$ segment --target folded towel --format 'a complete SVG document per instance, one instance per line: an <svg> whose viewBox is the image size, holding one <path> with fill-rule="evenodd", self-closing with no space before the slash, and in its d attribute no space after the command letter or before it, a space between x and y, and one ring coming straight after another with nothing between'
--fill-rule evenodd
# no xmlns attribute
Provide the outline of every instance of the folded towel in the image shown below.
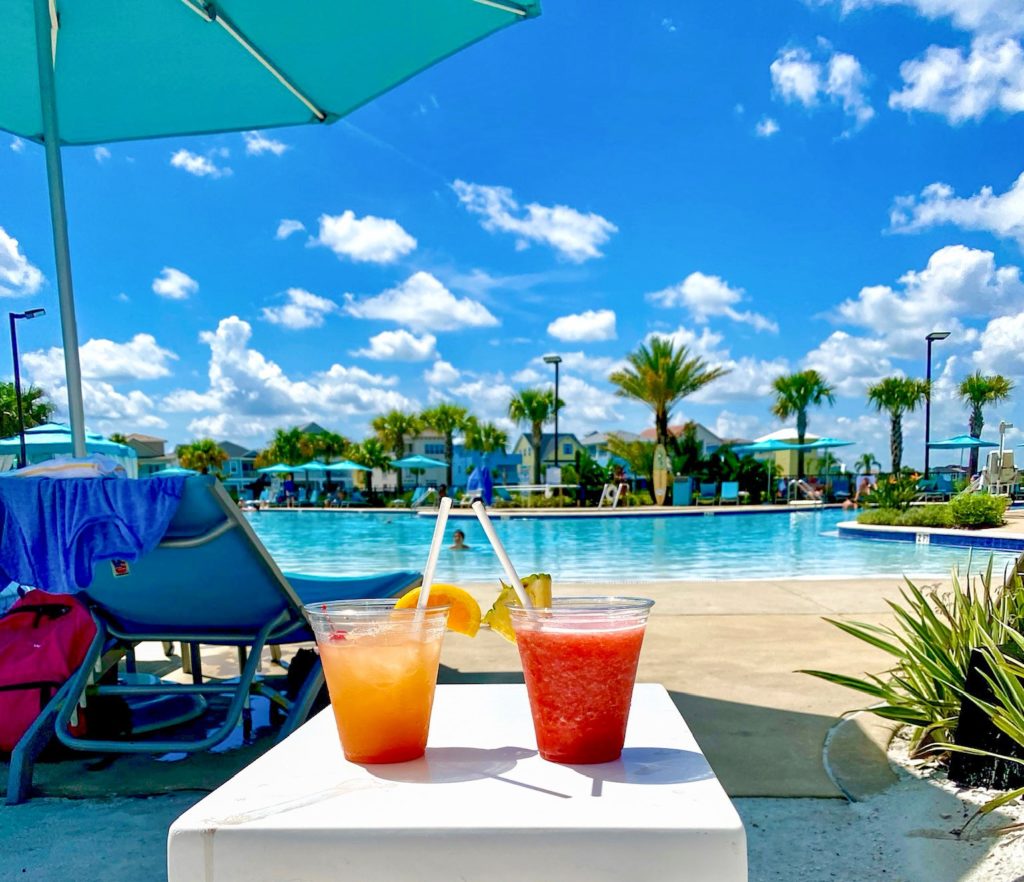
<svg viewBox="0 0 1024 882"><path fill-rule="evenodd" d="M0 481L0 585L7 579L54 593L74 593L90 585L94 567L99 561L117 559L133 561L152 550L161 540L180 502L185 479L182 475L133 480L106 477L58 480L32 477Z"/></svg>

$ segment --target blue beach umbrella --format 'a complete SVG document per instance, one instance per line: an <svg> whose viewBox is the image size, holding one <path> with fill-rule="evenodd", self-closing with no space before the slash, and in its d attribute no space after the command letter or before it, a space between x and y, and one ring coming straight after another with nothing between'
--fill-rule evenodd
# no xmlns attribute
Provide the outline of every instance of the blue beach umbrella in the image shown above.
<svg viewBox="0 0 1024 882"><path fill-rule="evenodd" d="M257 469L256 472L263 474L281 474L294 472L297 467L287 464L279 463L274 465Z"/></svg>
<svg viewBox="0 0 1024 882"><path fill-rule="evenodd" d="M72 453L74 448L71 428L65 423L44 423L25 430L25 444L30 460L37 461L43 455L51 456ZM84 435L88 453L102 454L115 457L136 458L137 454L131 446L111 441L100 434L88 432ZM0 455L17 454L20 450L20 439L17 434L0 440Z"/></svg>
<svg viewBox="0 0 1024 882"><path fill-rule="evenodd" d="M969 435L960 435L929 443L929 448L934 449L953 449L990 448L999 446L997 443L980 439Z"/></svg>
<svg viewBox="0 0 1024 882"><path fill-rule="evenodd" d="M416 469L439 468L443 468L447 467L447 462L429 457L420 454L416 454L399 459L391 461L391 466L397 468Z"/></svg>
<svg viewBox="0 0 1024 882"><path fill-rule="evenodd" d="M76 457L86 454L84 412L60 146L334 122L437 62L507 26L539 14L538 0L391 0L306 0L297 4L266 0L143 0L120 4L103 0L0 0L3 48L0 54L0 129L45 146L73 450Z"/></svg>
<svg viewBox="0 0 1024 882"><path fill-rule="evenodd" d="M783 450L800 450L800 445L776 439L770 439L762 441L744 445L739 445L732 448L735 453L746 454L774 453ZM771 483L774 476L774 468L768 471L768 482L766 490L769 501L771 498Z"/></svg>
<svg viewBox="0 0 1024 882"><path fill-rule="evenodd" d="M325 470L332 472L353 471L359 471L370 472L372 469L347 459L328 465Z"/></svg>

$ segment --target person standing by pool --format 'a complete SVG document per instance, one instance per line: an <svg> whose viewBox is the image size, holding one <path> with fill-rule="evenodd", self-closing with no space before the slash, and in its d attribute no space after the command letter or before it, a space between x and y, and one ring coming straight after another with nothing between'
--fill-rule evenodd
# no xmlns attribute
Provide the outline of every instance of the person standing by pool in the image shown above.
<svg viewBox="0 0 1024 882"><path fill-rule="evenodd" d="M465 543L465 533L460 529L456 529L453 534L453 544L449 548L450 550L461 551L471 550L469 546Z"/></svg>
<svg viewBox="0 0 1024 882"><path fill-rule="evenodd" d="M283 484L283 494L286 507L294 507L297 500L297 490L295 482L293 478L293 474L288 474Z"/></svg>

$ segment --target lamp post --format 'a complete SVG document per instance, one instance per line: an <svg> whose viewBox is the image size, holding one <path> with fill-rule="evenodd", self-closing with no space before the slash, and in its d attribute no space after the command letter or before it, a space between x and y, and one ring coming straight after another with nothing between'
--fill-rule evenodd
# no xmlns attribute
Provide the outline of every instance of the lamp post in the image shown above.
<svg viewBox="0 0 1024 882"><path fill-rule="evenodd" d="M557 469L559 465L559 443L558 422L559 400L559 366L562 361L561 357L557 355L548 355L543 357L544 363L553 364L555 369L554 422L554 465Z"/></svg>
<svg viewBox="0 0 1024 882"><path fill-rule="evenodd" d="M950 336L950 332L943 331L929 333L926 337L926 385L925 408L925 443L924 476L927 477L929 473L930 444L930 415L931 393L931 376L932 360L931 355L933 342L946 339Z"/></svg>
<svg viewBox="0 0 1024 882"><path fill-rule="evenodd" d="M35 308L22 313L9 312L10 331L14 372L14 383L19 429L20 449L19 468L25 467L27 463L24 420L20 384L20 362L17 343L16 322L23 319L28 320L45 315L45 308Z"/></svg>

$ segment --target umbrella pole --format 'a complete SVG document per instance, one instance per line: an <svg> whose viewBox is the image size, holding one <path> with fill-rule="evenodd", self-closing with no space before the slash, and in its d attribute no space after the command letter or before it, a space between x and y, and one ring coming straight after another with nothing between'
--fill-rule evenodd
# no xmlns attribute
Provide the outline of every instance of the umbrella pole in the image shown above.
<svg viewBox="0 0 1024 882"><path fill-rule="evenodd" d="M69 415L74 457L86 456L83 406L77 325L74 304L72 279L57 112L53 61L54 39L56 23L51 23L49 0L35 0L36 49L45 152L61 321Z"/></svg>

